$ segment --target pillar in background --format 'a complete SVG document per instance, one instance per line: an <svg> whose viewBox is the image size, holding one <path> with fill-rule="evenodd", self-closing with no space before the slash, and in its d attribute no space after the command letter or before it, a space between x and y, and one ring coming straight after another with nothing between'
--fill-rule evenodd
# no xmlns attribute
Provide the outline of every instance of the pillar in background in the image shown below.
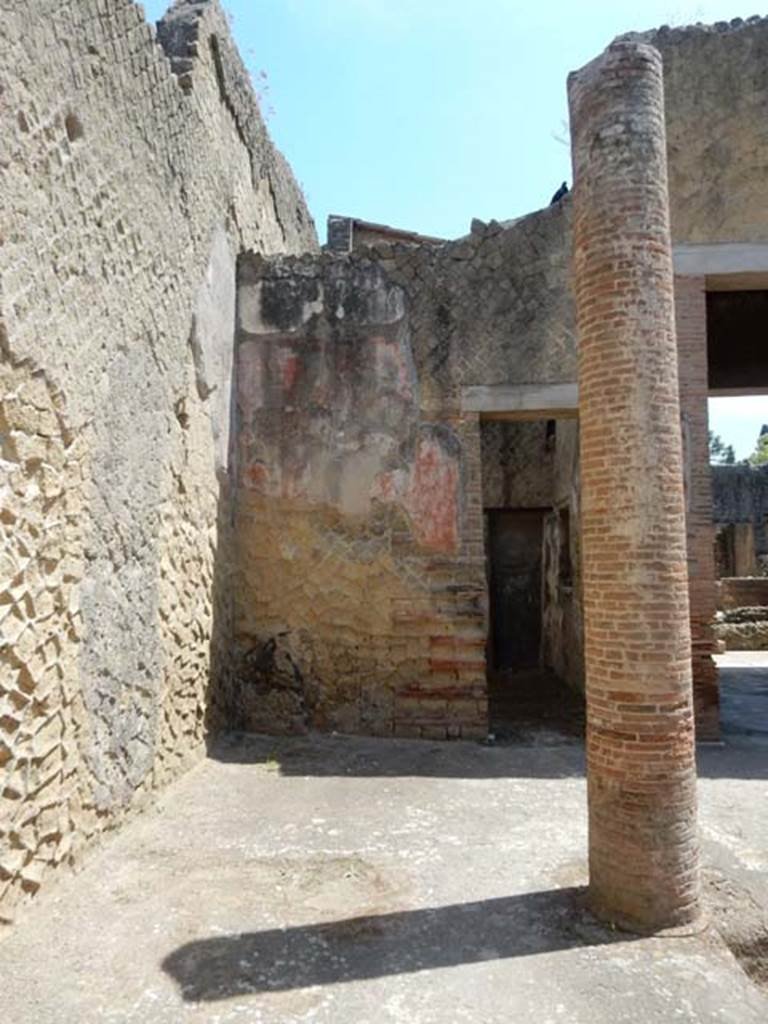
<svg viewBox="0 0 768 1024"><path fill-rule="evenodd" d="M651 47L635 42L618 42L568 80L575 187L574 273L578 322L588 778L591 905L599 916L642 931L688 924L699 915L699 895L693 715L685 517L666 162L661 56Z"/></svg>
<svg viewBox="0 0 768 1024"><path fill-rule="evenodd" d="M737 577L749 577L758 575L758 567L755 542L754 523L734 523L734 555L735 573Z"/></svg>
<svg viewBox="0 0 768 1024"><path fill-rule="evenodd" d="M674 280L675 310L681 408L684 438L690 617L691 621L693 689L697 739L717 740L720 735L718 670L712 657L716 650L713 623L717 608L712 489L708 437L708 368L705 277L701 276L678 276Z"/></svg>

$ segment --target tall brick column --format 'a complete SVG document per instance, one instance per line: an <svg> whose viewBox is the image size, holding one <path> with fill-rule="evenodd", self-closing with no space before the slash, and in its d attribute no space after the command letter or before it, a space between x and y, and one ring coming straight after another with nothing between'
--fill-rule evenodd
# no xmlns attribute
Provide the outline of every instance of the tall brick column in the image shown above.
<svg viewBox="0 0 768 1024"><path fill-rule="evenodd" d="M600 917L643 931L688 924L699 915L694 738L684 499L668 203L661 59L653 47L620 41L568 80L575 184L574 270L579 338L583 564L587 713L590 885L591 906Z"/></svg>

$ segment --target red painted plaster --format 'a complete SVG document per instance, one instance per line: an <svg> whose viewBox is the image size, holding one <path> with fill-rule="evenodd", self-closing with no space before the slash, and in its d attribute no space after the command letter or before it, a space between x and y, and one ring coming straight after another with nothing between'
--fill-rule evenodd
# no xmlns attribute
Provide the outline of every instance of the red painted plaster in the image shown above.
<svg viewBox="0 0 768 1024"><path fill-rule="evenodd" d="M285 349L281 349L278 354L277 358L283 390L289 393L293 388L300 370L300 360L298 355L294 352Z"/></svg>
<svg viewBox="0 0 768 1024"><path fill-rule="evenodd" d="M441 446L435 440L423 439L419 442L416 458L405 497L404 506L411 519L417 541L427 547L442 551L455 551L458 545L458 467L455 459L445 453Z"/></svg>

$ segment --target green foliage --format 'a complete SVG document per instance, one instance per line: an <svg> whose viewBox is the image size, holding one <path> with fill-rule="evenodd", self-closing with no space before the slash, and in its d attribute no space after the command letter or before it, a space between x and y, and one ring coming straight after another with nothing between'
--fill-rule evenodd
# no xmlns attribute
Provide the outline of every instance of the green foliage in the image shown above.
<svg viewBox="0 0 768 1024"><path fill-rule="evenodd" d="M757 440L755 449L748 459L749 464L753 466L759 466L768 464L768 429L764 426Z"/></svg>
<svg viewBox="0 0 768 1024"><path fill-rule="evenodd" d="M735 453L732 445L726 445L719 436L709 430L709 442L710 464L731 465L735 464Z"/></svg>

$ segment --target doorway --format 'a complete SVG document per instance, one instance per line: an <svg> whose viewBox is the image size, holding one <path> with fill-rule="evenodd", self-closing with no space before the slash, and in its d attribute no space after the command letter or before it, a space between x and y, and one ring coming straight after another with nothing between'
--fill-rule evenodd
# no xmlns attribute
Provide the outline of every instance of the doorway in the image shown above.
<svg viewBox="0 0 768 1024"><path fill-rule="evenodd" d="M482 491L489 612L486 657L491 729L497 740L520 742L571 742L583 729L582 646L578 531L570 528L578 519L578 429L576 420L533 417L526 419L485 418L480 423Z"/></svg>
<svg viewBox="0 0 768 1024"><path fill-rule="evenodd" d="M542 547L544 509L493 509L487 511L490 615L490 661L495 674L538 668L540 659L541 633Z"/></svg>
<svg viewBox="0 0 768 1024"><path fill-rule="evenodd" d="M768 465L764 437L768 432L768 359L765 348L765 327L768 316L768 295L762 275L753 277L724 276L707 279L706 328L711 427L710 451L717 590L717 609L714 630L719 653L714 657L719 669L721 726L723 735L768 735L768 502ZM718 448L720 431L725 438Z"/></svg>

